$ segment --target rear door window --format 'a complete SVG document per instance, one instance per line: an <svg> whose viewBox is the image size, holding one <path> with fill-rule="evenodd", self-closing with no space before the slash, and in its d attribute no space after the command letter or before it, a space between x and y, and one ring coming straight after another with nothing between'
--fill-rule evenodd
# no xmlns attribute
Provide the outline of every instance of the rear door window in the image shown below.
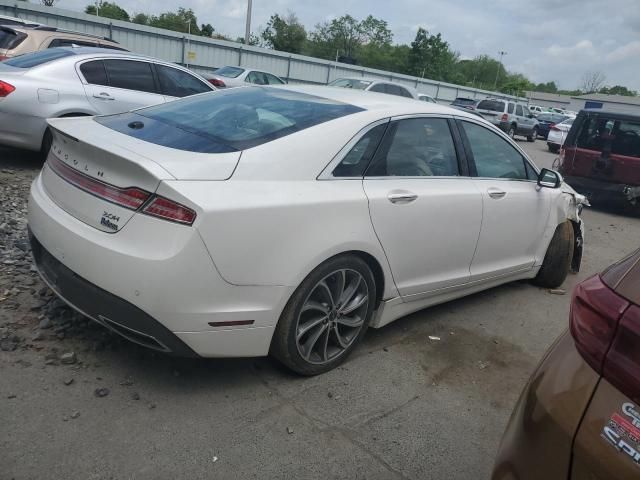
<svg viewBox="0 0 640 480"><path fill-rule="evenodd" d="M96 60L83 63L80 67L80 70L86 81L90 84L100 85L107 86L108 84L107 77L104 65L102 60Z"/></svg>
<svg viewBox="0 0 640 480"><path fill-rule="evenodd" d="M479 102L476 108L479 110L485 110L497 112L504 112L505 108L505 102L496 100L483 100Z"/></svg>
<svg viewBox="0 0 640 480"><path fill-rule="evenodd" d="M515 105L512 103L508 103L508 112L509 114L513 114L514 112Z"/></svg>
<svg viewBox="0 0 640 480"><path fill-rule="evenodd" d="M366 177L384 177L388 176L409 177L459 176L459 169L455 147L447 120L436 118L414 118L394 122L389 128L389 132L379 149L372 165L366 173Z"/></svg>
<svg viewBox="0 0 640 480"><path fill-rule="evenodd" d="M192 75L181 70L163 65L155 65L158 76L161 90L164 95L176 97L182 97L212 91L207 85Z"/></svg>
<svg viewBox="0 0 640 480"><path fill-rule="evenodd" d="M109 82L109 86L131 90L153 93L157 93L157 91L151 65L151 63L131 60L105 60L104 62Z"/></svg>
<svg viewBox="0 0 640 480"><path fill-rule="evenodd" d="M268 81L268 84L271 85L280 85L284 84L284 81L274 75L266 73L265 75Z"/></svg>
<svg viewBox="0 0 640 480"><path fill-rule="evenodd" d="M376 126L368 131L345 156L338 166L333 170L333 177L362 177L365 171L374 155L387 127L387 123Z"/></svg>
<svg viewBox="0 0 640 480"><path fill-rule="evenodd" d="M385 84L380 83L372 86L369 90L369 91L381 93L389 93L387 89L387 85Z"/></svg>
<svg viewBox="0 0 640 480"><path fill-rule="evenodd" d="M521 105L516 105L516 116L524 116L523 109Z"/></svg>

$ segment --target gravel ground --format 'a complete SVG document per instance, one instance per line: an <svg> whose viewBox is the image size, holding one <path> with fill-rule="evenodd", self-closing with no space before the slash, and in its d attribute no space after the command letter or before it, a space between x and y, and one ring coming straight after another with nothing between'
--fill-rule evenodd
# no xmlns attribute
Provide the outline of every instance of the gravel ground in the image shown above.
<svg viewBox="0 0 640 480"><path fill-rule="evenodd" d="M544 351L566 326L570 295L555 295L520 281L408 316L380 330L370 330L359 349L344 366L317 378L298 378L268 359L184 360L159 355L123 341L76 314L53 297L31 268L25 214L29 186L41 165L36 155L0 148L0 333L0 479L84 478L91 479L259 478L448 479L487 478L505 425L518 394ZM575 284L638 247L640 219L589 209L583 214L587 227L587 244L582 272L569 278L564 286L568 293ZM543 141L521 144L541 166L550 166L555 156L548 153Z"/></svg>

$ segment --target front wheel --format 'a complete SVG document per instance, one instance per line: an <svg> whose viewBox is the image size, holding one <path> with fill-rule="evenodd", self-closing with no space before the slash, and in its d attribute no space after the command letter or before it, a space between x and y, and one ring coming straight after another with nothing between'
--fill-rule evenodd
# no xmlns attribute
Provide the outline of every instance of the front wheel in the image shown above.
<svg viewBox="0 0 640 480"><path fill-rule="evenodd" d="M536 128L534 128L532 134L529 136L527 136L527 141L530 142L535 142L536 138L537 140L538 133L538 129Z"/></svg>
<svg viewBox="0 0 640 480"><path fill-rule="evenodd" d="M290 299L281 316L275 331L271 347L271 354L291 370L303 375L316 375L331 370L343 362L354 349L365 333L374 311L376 295L376 285L370 268L362 259L354 255L342 255L330 259L311 272L296 290Z"/></svg>
<svg viewBox="0 0 640 480"><path fill-rule="evenodd" d="M570 221L566 221L557 227L555 231L544 258L543 263L533 283L544 288L557 288L564 282L570 270L574 249L575 235L573 227Z"/></svg>

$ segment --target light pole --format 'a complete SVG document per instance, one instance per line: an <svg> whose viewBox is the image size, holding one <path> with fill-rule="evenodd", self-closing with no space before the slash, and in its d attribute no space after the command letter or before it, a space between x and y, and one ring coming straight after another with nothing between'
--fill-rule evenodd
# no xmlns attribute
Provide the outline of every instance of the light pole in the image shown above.
<svg viewBox="0 0 640 480"><path fill-rule="evenodd" d="M95 1L96 12L96 16L99 17L99 7L100 1L98 0Z"/></svg>
<svg viewBox="0 0 640 480"><path fill-rule="evenodd" d="M499 65L498 63L497 69L496 76L494 84L494 92L497 88L497 83L499 75L500 69L501 64L502 65L502 57L508 53L505 51L501 51L499 52L498 52L500 56Z"/></svg>
<svg viewBox="0 0 640 480"><path fill-rule="evenodd" d="M191 26L191 19L189 19L188 22L188 34L189 36L187 40L187 53L186 66L188 69L189 65L189 61L190 45L190 38L191 32L190 34Z"/></svg>
<svg viewBox="0 0 640 480"><path fill-rule="evenodd" d="M247 9L246 23L245 36L245 45L249 45L250 37L251 24L252 6L252 0L248 0Z"/></svg>

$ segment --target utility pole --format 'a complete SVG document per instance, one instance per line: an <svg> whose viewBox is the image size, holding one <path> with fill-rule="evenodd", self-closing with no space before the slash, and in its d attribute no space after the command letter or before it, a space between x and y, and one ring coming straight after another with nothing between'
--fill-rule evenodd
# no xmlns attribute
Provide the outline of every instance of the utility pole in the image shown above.
<svg viewBox="0 0 640 480"><path fill-rule="evenodd" d="M97 17L99 17L99 12L100 2L99 0L95 0L96 14Z"/></svg>
<svg viewBox="0 0 640 480"><path fill-rule="evenodd" d="M499 65L498 63L497 69L496 76L494 84L494 92L497 88L497 83L499 75L500 69L501 64L502 65L502 57L508 53L505 51L501 51L499 52L498 52L500 56Z"/></svg>
<svg viewBox="0 0 640 480"><path fill-rule="evenodd" d="M251 25L252 5L252 0L248 0L247 9L246 23L245 38L245 45L249 45L251 29Z"/></svg>
<svg viewBox="0 0 640 480"><path fill-rule="evenodd" d="M189 68L189 59L190 49L191 43L190 45L191 26L191 19L189 19L188 22L188 34L189 36L187 40L188 41L187 46L188 44L187 51L187 56L186 67Z"/></svg>

